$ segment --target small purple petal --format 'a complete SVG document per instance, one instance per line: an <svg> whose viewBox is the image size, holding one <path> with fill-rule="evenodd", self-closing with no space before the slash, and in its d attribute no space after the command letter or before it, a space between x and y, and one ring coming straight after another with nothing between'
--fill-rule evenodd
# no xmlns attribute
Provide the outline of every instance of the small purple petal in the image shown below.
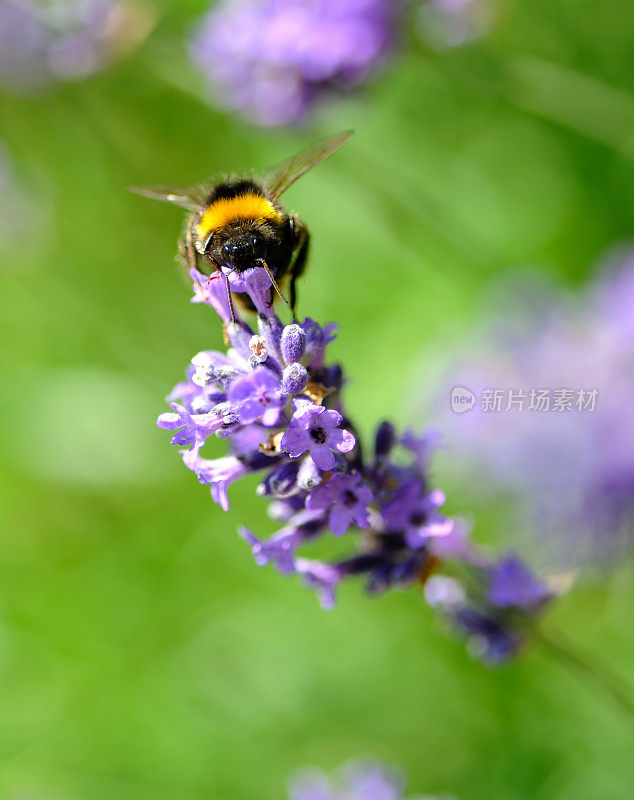
<svg viewBox="0 0 634 800"><path fill-rule="evenodd" d="M309 446L309 452L315 463L321 470L326 471L331 470L335 465L335 458L331 449L325 445L319 445L311 442Z"/></svg>
<svg viewBox="0 0 634 800"><path fill-rule="evenodd" d="M310 442L306 431L295 427L290 427L283 436L280 443L281 449L285 451L292 457L298 457L308 449Z"/></svg>
<svg viewBox="0 0 634 800"><path fill-rule="evenodd" d="M167 412L158 416L156 424L159 427L170 430L174 430L182 426L181 418L179 414Z"/></svg>
<svg viewBox="0 0 634 800"><path fill-rule="evenodd" d="M336 504L331 510L329 516L329 525L332 533L336 536L342 536L348 529L352 521L352 515L351 511L341 504Z"/></svg>
<svg viewBox="0 0 634 800"><path fill-rule="evenodd" d="M323 562L302 558L296 558L295 563L295 568L298 573L304 576L306 583L310 586L314 587L317 591L320 603L324 609L330 609L334 606L336 586L341 578L341 575L337 567Z"/></svg>
<svg viewBox="0 0 634 800"><path fill-rule="evenodd" d="M225 323L231 322L231 314L224 282L219 273L209 276L204 275L194 268L191 268L189 274L193 282L194 294L190 302L195 303L203 303L212 307Z"/></svg>
<svg viewBox="0 0 634 800"><path fill-rule="evenodd" d="M353 450L356 444L356 441L354 435L345 429L336 429L338 430L333 430L329 438L330 443L332 447L342 453L347 453Z"/></svg>

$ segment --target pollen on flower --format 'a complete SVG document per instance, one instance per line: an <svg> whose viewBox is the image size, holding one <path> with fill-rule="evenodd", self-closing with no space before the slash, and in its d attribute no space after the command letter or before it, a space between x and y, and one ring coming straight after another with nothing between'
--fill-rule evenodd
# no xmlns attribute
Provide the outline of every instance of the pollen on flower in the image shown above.
<svg viewBox="0 0 634 800"><path fill-rule="evenodd" d="M249 341L249 347L254 358L261 363L265 361L268 356L268 352L265 338L256 334L251 337Z"/></svg>
<svg viewBox="0 0 634 800"><path fill-rule="evenodd" d="M281 451L281 442L283 435L282 431L277 433L272 434L263 442L259 443L259 450L266 455L271 456L278 455Z"/></svg>
<svg viewBox="0 0 634 800"><path fill-rule="evenodd" d="M213 367L209 355L204 352L200 352L190 360L195 369L195 371L191 379L193 383L203 388L213 380Z"/></svg>
<svg viewBox="0 0 634 800"><path fill-rule="evenodd" d="M326 397L336 391L332 388L327 388L322 384L315 381L308 381L304 392L316 405L321 405Z"/></svg>

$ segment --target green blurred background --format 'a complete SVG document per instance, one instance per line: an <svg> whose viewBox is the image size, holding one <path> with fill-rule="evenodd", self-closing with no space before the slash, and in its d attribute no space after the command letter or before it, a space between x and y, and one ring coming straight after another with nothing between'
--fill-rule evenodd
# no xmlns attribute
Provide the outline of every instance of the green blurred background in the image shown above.
<svg viewBox="0 0 634 800"><path fill-rule="evenodd" d="M34 207L0 244L2 393L0 608L0 797L129 800L283 798L287 775L306 763L329 769L358 754L372 754L407 771L410 793L448 792L463 800L631 798L634 782L631 724L617 708L535 647L518 662L493 672L471 661L460 645L445 639L432 613L412 590L369 601L357 587L346 587L335 610L327 614L297 582L257 568L235 528L241 522L264 534L272 529L252 482L232 488L230 513L217 510L153 422L192 354L221 345L220 327L210 310L188 304L190 293L173 264L181 211L128 194L128 184L193 182L217 170L267 166L326 133L353 126L357 136L338 154L291 190L287 202L308 221L315 237L312 264L300 290L300 312L342 325L332 353L348 371L347 401L365 435L382 416L422 427L407 387L426 370L435 375L445 343L469 337L491 283L516 266L536 265L563 286L581 286L606 248L632 235L634 211L634 7L629 0L508 0L486 39L455 50L434 53L410 33L403 51L365 94L328 110L301 132L262 132L207 106L184 54L184 40L205 3L163 1L156 30L139 50L106 74L32 98L0 98L0 133ZM550 621L623 674L634 664L632 567L623 564L604 579L583 585L559 604ZM451 479L453 452L443 452L438 467L453 513L469 512ZM476 536L504 530L499 508L477 508Z"/></svg>

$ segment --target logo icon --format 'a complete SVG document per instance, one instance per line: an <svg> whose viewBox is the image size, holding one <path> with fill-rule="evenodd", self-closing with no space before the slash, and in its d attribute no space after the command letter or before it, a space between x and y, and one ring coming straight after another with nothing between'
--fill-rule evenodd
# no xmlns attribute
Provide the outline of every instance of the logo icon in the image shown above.
<svg viewBox="0 0 634 800"><path fill-rule="evenodd" d="M455 414L461 414L469 411L474 407L476 400L475 394L465 387L461 386L454 386L451 391L450 397L451 409Z"/></svg>

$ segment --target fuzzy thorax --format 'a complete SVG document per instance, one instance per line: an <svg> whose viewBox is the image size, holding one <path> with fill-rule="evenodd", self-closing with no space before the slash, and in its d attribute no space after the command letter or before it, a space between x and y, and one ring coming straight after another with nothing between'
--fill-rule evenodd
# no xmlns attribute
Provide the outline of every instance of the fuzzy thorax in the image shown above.
<svg viewBox="0 0 634 800"><path fill-rule="evenodd" d="M202 239L206 238L212 232L220 229L230 223L242 220L262 221L267 220L276 221L280 220L280 214L269 200L262 195L254 193L247 193L229 198L220 198L212 203L206 210L196 228L197 235Z"/></svg>

